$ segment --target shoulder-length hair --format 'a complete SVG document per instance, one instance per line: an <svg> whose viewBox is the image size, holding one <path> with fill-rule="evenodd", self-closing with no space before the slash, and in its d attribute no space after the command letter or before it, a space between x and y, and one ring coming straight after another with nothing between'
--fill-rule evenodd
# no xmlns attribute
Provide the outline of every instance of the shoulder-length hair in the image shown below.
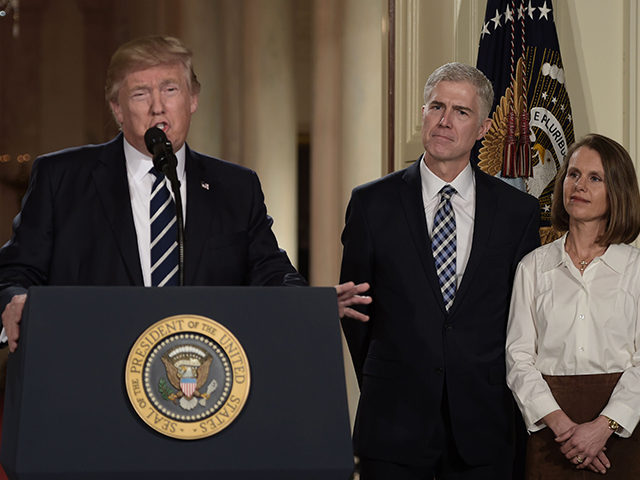
<svg viewBox="0 0 640 480"><path fill-rule="evenodd" d="M563 232L569 230L569 216L564 206L563 186L568 169L569 160L579 148L585 147L593 150L599 154L603 167L608 207L607 224L604 232L597 240L600 245L607 246L611 244L632 242L640 232L640 196L637 178L633 163L628 153L619 143L605 136L591 133L584 137L569 148L562 167L558 173L555 182L551 214L552 224L555 229Z"/></svg>

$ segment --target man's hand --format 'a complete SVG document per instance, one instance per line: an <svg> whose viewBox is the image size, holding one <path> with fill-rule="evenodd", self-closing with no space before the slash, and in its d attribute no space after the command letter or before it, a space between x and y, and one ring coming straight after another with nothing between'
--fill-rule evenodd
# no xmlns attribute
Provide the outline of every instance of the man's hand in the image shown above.
<svg viewBox="0 0 640 480"><path fill-rule="evenodd" d="M20 294L12 297L11 301L6 306L1 316L2 318L2 323L8 338L8 344L10 352L14 352L17 348L19 335L19 326L27 296L26 294Z"/></svg>
<svg viewBox="0 0 640 480"><path fill-rule="evenodd" d="M604 416L600 416L594 420L578 425L571 431L566 432L556 437L556 441L561 444L560 450L570 462L574 463L580 468L590 467L593 471L594 468L601 473L606 473L606 469L610 467L610 463L604 452L606 442L612 433L608 426L608 421Z"/></svg>
<svg viewBox="0 0 640 480"><path fill-rule="evenodd" d="M362 283L357 285L353 282L348 282L335 286L337 297L339 314L340 318L349 317L353 319L365 322L369 320L369 316L361 313L354 309L349 308L354 305L362 305L369 304L373 301L370 296L364 296L360 294L368 291L370 287L368 283Z"/></svg>

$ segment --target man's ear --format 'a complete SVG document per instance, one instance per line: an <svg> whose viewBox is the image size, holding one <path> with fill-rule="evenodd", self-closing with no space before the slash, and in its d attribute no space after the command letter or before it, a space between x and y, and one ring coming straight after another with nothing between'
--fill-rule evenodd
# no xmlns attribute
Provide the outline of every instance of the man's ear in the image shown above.
<svg viewBox="0 0 640 480"><path fill-rule="evenodd" d="M122 113L120 105L115 101L110 101L109 103L113 115L119 125L122 125Z"/></svg>
<svg viewBox="0 0 640 480"><path fill-rule="evenodd" d="M191 114L195 113L197 109L198 106L199 96L198 94L192 94L191 97L190 110Z"/></svg>
<svg viewBox="0 0 640 480"><path fill-rule="evenodd" d="M483 138L489 130L490 129L492 124L492 120L490 118L486 118L481 124L480 126L480 130L478 136L475 140L479 140Z"/></svg>

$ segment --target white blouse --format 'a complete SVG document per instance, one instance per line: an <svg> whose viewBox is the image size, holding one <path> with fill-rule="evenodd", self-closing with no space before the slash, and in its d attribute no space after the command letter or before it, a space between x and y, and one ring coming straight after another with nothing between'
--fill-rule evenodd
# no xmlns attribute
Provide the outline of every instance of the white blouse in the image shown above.
<svg viewBox="0 0 640 480"><path fill-rule="evenodd" d="M513 289L508 326L506 347L507 381L523 414L528 430L533 432L546 427L541 419L559 407L542 375L582 375L623 372L602 414L617 421L622 428L618 434L629 438L640 418L640 250L632 246L620 244L610 245L603 255L594 259L581 275L564 249L566 235L552 243L542 246L523 258L517 269Z"/></svg>

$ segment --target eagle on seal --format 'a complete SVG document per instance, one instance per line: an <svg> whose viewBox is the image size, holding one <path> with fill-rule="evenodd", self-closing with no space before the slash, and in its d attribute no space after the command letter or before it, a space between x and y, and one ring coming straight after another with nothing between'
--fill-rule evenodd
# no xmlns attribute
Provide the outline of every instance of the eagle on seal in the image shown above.
<svg viewBox="0 0 640 480"><path fill-rule="evenodd" d="M167 354L162 356L161 358L165 368L168 380L177 391L168 396L170 400L188 410L194 408L197 403L197 398L208 398L211 393L201 393L200 391L205 384L209 375L212 360L212 356L190 345L178 347Z"/></svg>

